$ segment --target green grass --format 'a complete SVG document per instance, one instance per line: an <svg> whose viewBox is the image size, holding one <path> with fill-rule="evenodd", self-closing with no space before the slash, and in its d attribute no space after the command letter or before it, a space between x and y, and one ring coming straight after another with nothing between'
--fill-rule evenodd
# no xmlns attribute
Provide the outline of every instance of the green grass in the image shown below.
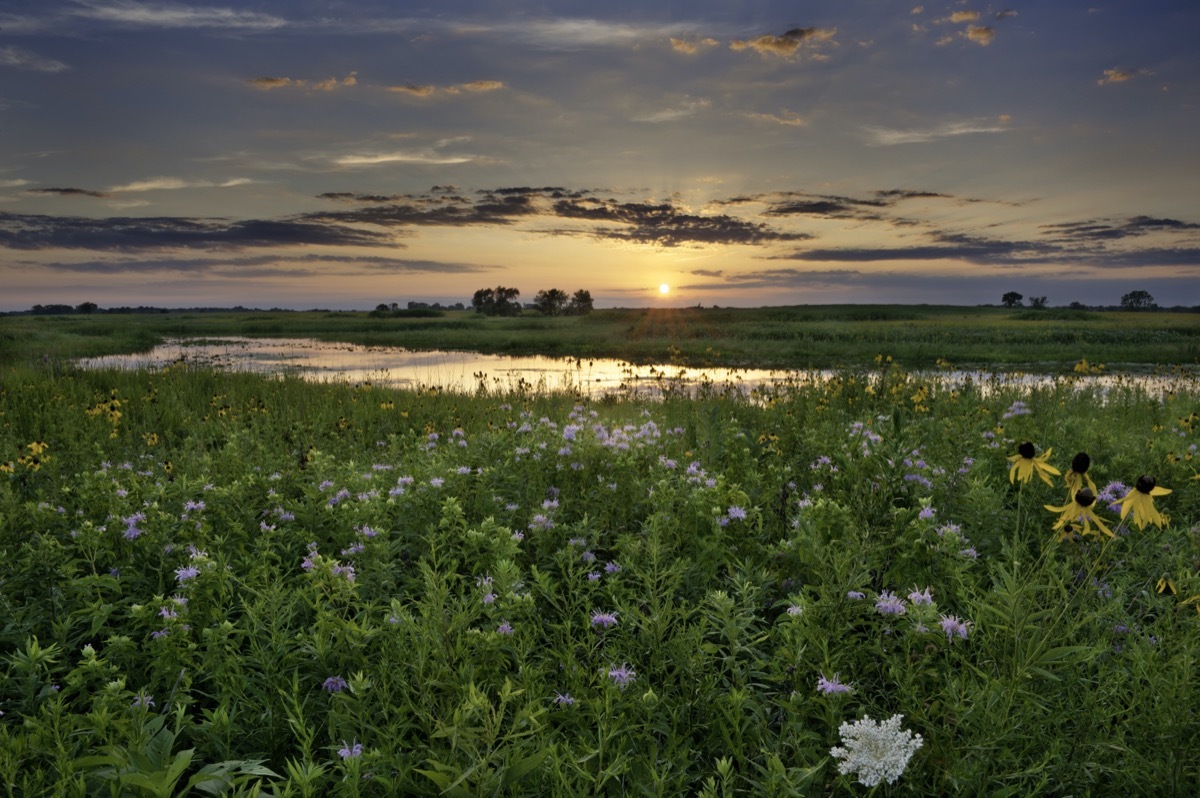
<svg viewBox="0 0 1200 798"><path fill-rule="evenodd" d="M648 402L532 394L457 396L173 368L157 372L79 371L68 364L86 342L123 343L166 327L216 335L220 324L302 326L299 318L133 319L119 337L111 320L6 319L4 328L58 344L51 356L10 359L0 377L0 795L176 795L205 786L239 795L826 795L864 792L831 755L842 722L896 715L924 740L890 793L982 795L1197 794L1195 752L1200 745L1200 615L1189 598L1200 594L1200 481L1195 480L1200 385L1158 398L1126 385L1105 394L1067 380L1027 393L985 384L946 391L896 366L845 371L828 385L764 388L749 400L721 394ZM1098 502L1116 537L1059 537L1049 510L1067 499L1061 478L1011 485L1008 458L1027 439L1064 472L1076 451L1089 451L1099 488L1151 474L1173 493L1154 500L1169 520L1140 529ZM1026 325L1000 312L947 311L922 317L920 325ZM526 335L614 326L599 316L574 321L520 318ZM729 330L784 331L792 321L729 310ZM929 589L933 604L907 602L904 616L876 611L885 590L902 598ZM365 335L375 322L358 316L312 317L312 325L360 325ZM800 328L915 323L814 318ZM473 330L518 330L485 319L446 317ZM1139 321L1115 318L1096 329L1146 334ZM853 692L824 695L817 680L837 675ZM629 311L615 324L656 325L661 317ZM969 623L965 639L942 631L945 616ZM623 665L637 673L623 688L609 673ZM615 627L594 625L595 612L616 613Z"/></svg>
<svg viewBox="0 0 1200 798"><path fill-rule="evenodd" d="M473 351L516 355L539 354L579 358L620 358L634 363L767 368L851 368L883 355L908 368L931 368L941 359L961 368L1009 368L1065 373L1081 359L1119 369L1200 363L1200 318L1197 314L1091 312L1067 310L1038 311L932 306L855 306L851 305L736 309L679 309L601 310L584 317L541 317L489 318L468 312L449 312L437 318L381 317L367 313L183 313L44 317L14 316L0 318L0 363L13 363L34 356L52 359L145 351L167 337L230 335L313 338L379 346Z"/></svg>

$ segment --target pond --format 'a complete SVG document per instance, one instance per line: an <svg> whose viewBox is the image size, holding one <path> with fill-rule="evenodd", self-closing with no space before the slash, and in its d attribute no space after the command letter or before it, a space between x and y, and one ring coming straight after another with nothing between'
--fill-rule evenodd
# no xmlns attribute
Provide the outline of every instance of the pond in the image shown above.
<svg viewBox="0 0 1200 798"><path fill-rule="evenodd" d="M782 385L819 384L837 376L835 370L778 370L719 368L691 368L668 364L636 365L616 359L581 359L538 356L506 356L454 351L423 351L294 338L219 337L170 339L146 353L85 358L77 362L84 368L158 369L180 362L195 366L273 374L291 374L315 381L363 383L414 390L436 389L450 393L565 392L589 396L619 395L658 396L665 390L693 393L704 391L750 393L753 388ZM1197 387L1195 373L1151 374L1050 375L1014 372L947 370L920 375L950 389L971 383L989 391L1004 387L1048 387L1064 380L1083 387L1137 387L1157 394Z"/></svg>

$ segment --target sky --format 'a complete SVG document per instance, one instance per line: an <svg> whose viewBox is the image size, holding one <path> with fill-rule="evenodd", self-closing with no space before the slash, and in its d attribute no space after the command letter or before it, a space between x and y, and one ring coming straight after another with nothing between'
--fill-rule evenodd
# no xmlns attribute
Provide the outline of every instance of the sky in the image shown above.
<svg viewBox="0 0 1200 798"><path fill-rule="evenodd" d="M1200 4L1192 0L1130 0L901 3L884 0L691 0L570 2L564 0L159 2L134 0L6 0L0 13L0 311L59 304L370 309L380 303L467 302L480 287L515 286L527 302L541 289L589 290L597 306L750 306L843 303L997 304L1009 290L1058 304L1116 305L1131 290L1148 290L1160 305L1200 305L1200 54Z"/></svg>

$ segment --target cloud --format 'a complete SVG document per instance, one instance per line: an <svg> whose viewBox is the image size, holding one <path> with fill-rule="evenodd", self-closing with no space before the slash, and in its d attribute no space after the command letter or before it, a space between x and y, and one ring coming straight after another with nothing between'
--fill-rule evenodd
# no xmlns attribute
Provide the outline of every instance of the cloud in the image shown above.
<svg viewBox="0 0 1200 798"><path fill-rule="evenodd" d="M412 96L421 97L427 97L432 95L436 92L436 87L431 85L404 84L406 85L390 86L385 89L390 92L407 94Z"/></svg>
<svg viewBox="0 0 1200 798"><path fill-rule="evenodd" d="M1146 69L1128 70L1118 68L1104 69L1104 75L1101 79L1097 80L1097 85L1103 86L1104 85L1126 82L1137 77L1149 76L1153 74L1151 71Z"/></svg>
<svg viewBox="0 0 1200 798"><path fill-rule="evenodd" d="M730 43L730 48L736 51L751 49L764 55L772 55L788 59L796 57L801 48L807 45L816 47L826 43L836 44L833 39L837 32L837 28L824 28L811 27L790 29L780 36L767 34L748 40L736 40Z"/></svg>
<svg viewBox="0 0 1200 798"><path fill-rule="evenodd" d="M82 7L72 11L75 15L120 25L165 28L215 28L241 30L270 30L285 26L287 20L273 15L256 12L213 7L195 7L173 4L154 5L124 0L111 0L107 2L80 0Z"/></svg>
<svg viewBox="0 0 1200 798"><path fill-rule="evenodd" d="M890 146L902 144L930 142L945 138L974 134L1007 132L1009 128L1004 125L984 120L945 123L935 128L905 130L873 126L865 128L868 138L868 143L878 146ZM1008 119L1001 118L1002 123Z"/></svg>
<svg viewBox="0 0 1200 798"><path fill-rule="evenodd" d="M989 26L981 26L971 25L967 27L966 36L969 40L977 43L983 46L988 46L993 41L995 34L994 29Z"/></svg>
<svg viewBox="0 0 1200 798"><path fill-rule="evenodd" d="M767 122L780 125L801 127L806 126L809 122L794 112L786 110L782 110L779 114L749 112L745 113L746 117L756 121Z"/></svg>
<svg viewBox="0 0 1200 798"><path fill-rule="evenodd" d="M297 84L292 79L284 77L274 77L264 76L246 80L248 84L260 89L268 90L285 87ZM302 80L299 85L303 84Z"/></svg>
<svg viewBox="0 0 1200 798"><path fill-rule="evenodd" d="M1018 16L1018 12L1013 9L1005 9L998 12L994 15L997 20Z"/></svg>
<svg viewBox="0 0 1200 798"><path fill-rule="evenodd" d="M768 269L745 272L713 273L691 272L700 276L722 277L724 282L691 284L679 288L691 291L727 291L731 289L762 289L807 288L826 287L860 283L872 276L858 270L846 269L822 270L806 270L791 268L783 269Z"/></svg>
<svg viewBox="0 0 1200 798"><path fill-rule="evenodd" d="M428 84L408 84L384 87L386 91L422 98L431 97L438 94L458 95L464 93L480 94L500 90L508 87L502 81L494 80L477 80L440 87Z"/></svg>
<svg viewBox="0 0 1200 798"><path fill-rule="evenodd" d="M107 198L111 196L110 194L86 189L70 187L61 188L57 187L49 187L47 188L29 189L26 193L39 194L49 194L61 196L82 196L94 198Z"/></svg>
<svg viewBox="0 0 1200 798"><path fill-rule="evenodd" d="M384 257L307 254L298 256L264 255L260 256L225 258L159 258L94 260L78 262L25 263L30 266L45 268L53 271L110 275L167 272L187 274L221 274L227 276L277 276L283 274L310 276L327 272L326 266L337 266L339 275L350 276L356 273L375 274L379 273L398 274L402 273L465 274L489 271L497 267L478 264ZM312 266L317 268L297 269L296 266Z"/></svg>
<svg viewBox="0 0 1200 798"><path fill-rule="evenodd" d="M339 166L371 166L398 163L404 163L434 165L450 165L466 163L478 160L478 156L470 155L443 155L431 150L397 150L399 151L350 154L334 158L333 162Z"/></svg>
<svg viewBox="0 0 1200 798"><path fill-rule="evenodd" d="M85 249L122 252L169 249L235 250L245 248L299 245L352 246L396 246L392 235L325 223L320 224L304 220L247 220L232 222L227 220L172 217L130 217L90 218L0 213L0 247L22 250L65 249Z"/></svg>
<svg viewBox="0 0 1200 798"><path fill-rule="evenodd" d="M716 39L708 37L697 40L672 37L668 38L672 47L677 52L689 55L693 55L699 52L703 48L709 48L720 45Z"/></svg>
<svg viewBox="0 0 1200 798"><path fill-rule="evenodd" d="M950 23L974 22L980 18L980 13L976 11L958 11L952 13L949 18Z"/></svg>
<svg viewBox="0 0 1200 798"><path fill-rule="evenodd" d="M1111 241L1143 236L1153 233L1170 233L1200 230L1200 224L1190 223L1175 219L1153 217L1141 215L1119 220L1092 220L1042 225L1040 229L1046 230L1063 242L1100 241Z"/></svg>
<svg viewBox="0 0 1200 798"><path fill-rule="evenodd" d="M253 183L252 179L244 178L233 178L221 182L186 180L179 178L163 176L111 187L109 191L114 193L129 192L140 192L162 190L177 190L189 188L229 188Z"/></svg>
<svg viewBox="0 0 1200 798"><path fill-rule="evenodd" d="M490 92L502 89L506 87L503 82L496 80L476 80L455 85L447 88L447 91L454 93L461 91L476 93Z"/></svg>
<svg viewBox="0 0 1200 798"><path fill-rule="evenodd" d="M53 73L65 71L70 68L65 63L52 59L43 58L33 53L12 46L0 47L0 66L8 66L23 70Z"/></svg>
<svg viewBox="0 0 1200 798"><path fill-rule="evenodd" d="M339 79L332 77L312 83L304 79L295 79L284 77L267 76L248 79L247 83L256 88L266 91L287 87L304 88L310 88L317 91L331 91L340 88L357 86L356 72L351 72L345 78Z"/></svg>
<svg viewBox="0 0 1200 798"><path fill-rule="evenodd" d="M554 204L554 212L562 218L599 222L603 225L582 233L597 238L673 247L683 244L731 244L754 245L784 241L799 241L811 238L809 234L777 231L765 224L751 222L726 215L702 216L685 212L668 203L621 202L586 197L582 200L560 200ZM580 234L579 231L560 231L565 234ZM621 227L602 226L616 223Z"/></svg>
<svg viewBox="0 0 1200 798"><path fill-rule="evenodd" d="M0 180L0 189L15 188L21 187L30 184L31 181L20 179L8 179L4 180Z"/></svg>
<svg viewBox="0 0 1200 798"><path fill-rule="evenodd" d="M677 107L664 109L645 115L633 117L633 122L658 123L673 121L691 116L700 111L711 108L711 102L706 99L687 99Z"/></svg>

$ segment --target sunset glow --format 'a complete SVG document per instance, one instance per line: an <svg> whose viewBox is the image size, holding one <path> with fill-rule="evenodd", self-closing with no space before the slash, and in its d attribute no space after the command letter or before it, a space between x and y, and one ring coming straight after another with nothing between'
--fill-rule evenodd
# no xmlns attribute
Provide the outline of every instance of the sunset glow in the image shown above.
<svg viewBox="0 0 1200 798"><path fill-rule="evenodd" d="M476 288L511 284L529 302L540 289L590 290L597 307L651 305L668 295L702 304L743 305L848 302L997 303L1008 290L1051 303L1115 304L1130 289L1148 290L1162 304L1200 304L1200 217L1193 197L1199 173L1191 133L1200 127L1200 70L1191 35L1200 25L1200 6L1185 0L1149 4L893 5L848 0L796 3L578 4L458 0L427 9L385 3L340 5L336 14L298 3L12 0L0 16L0 249L1 311L39 304L373 308L378 302L467 302ZM643 276L670 262L672 284L647 293Z"/></svg>

